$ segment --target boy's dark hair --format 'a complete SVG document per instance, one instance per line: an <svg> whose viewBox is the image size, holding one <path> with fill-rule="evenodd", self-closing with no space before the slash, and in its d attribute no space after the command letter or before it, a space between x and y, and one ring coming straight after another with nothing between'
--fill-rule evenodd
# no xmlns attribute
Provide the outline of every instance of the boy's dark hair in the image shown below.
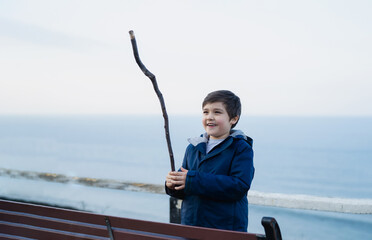
<svg viewBox="0 0 372 240"><path fill-rule="evenodd" d="M241 105L240 98L230 91L226 90L219 90L210 93L206 96L202 104L202 107L209 103L221 102L223 103L230 118L230 120L235 117L239 115L238 121L230 127L233 129L239 121L241 113Z"/></svg>

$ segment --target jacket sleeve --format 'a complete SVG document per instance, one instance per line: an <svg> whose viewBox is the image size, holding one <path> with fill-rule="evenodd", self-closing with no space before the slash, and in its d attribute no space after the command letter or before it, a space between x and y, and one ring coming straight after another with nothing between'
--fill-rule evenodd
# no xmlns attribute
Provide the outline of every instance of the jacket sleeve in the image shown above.
<svg viewBox="0 0 372 240"><path fill-rule="evenodd" d="M239 200L245 196L250 188L251 183L254 175L253 156L253 150L247 143L238 147L231 165L230 175L217 175L210 173L194 171L189 171L187 175L186 184L184 191L185 194L190 195L197 195L214 200L225 201L235 201Z"/></svg>
<svg viewBox="0 0 372 240"><path fill-rule="evenodd" d="M184 199L184 197L185 195L183 190L175 190L169 189L165 184L165 188L166 194L168 194L170 196L180 199Z"/></svg>

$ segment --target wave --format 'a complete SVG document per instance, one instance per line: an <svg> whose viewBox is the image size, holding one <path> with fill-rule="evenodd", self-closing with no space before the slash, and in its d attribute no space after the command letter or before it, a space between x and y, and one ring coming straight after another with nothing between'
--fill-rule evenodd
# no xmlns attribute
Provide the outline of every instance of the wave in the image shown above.
<svg viewBox="0 0 372 240"><path fill-rule="evenodd" d="M314 210L336 212L359 214L372 214L372 199L339 198L331 197L324 197L308 195L275 193L260 192L251 190L248 195L248 199L250 204L266 206L270 206L288 208ZM115 180L111 179L104 179L85 177L68 176L63 174L16 170L12 169L0 168L0 176L33 180L37 180L70 184L76 184L95 187L130 191L141 192L145 192L159 194L164 194L164 185L141 183Z"/></svg>

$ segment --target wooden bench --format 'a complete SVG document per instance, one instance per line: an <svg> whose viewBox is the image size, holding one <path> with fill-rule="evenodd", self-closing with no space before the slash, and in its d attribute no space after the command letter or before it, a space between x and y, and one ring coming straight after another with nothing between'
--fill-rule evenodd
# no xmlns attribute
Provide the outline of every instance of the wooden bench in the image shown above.
<svg viewBox="0 0 372 240"><path fill-rule="evenodd" d="M163 240L167 239L224 240L281 240L280 230L274 218L264 217L261 224L264 226L265 234L255 234L196 227L182 225L147 221L102 215L79 211L18 202L5 200L0 200L0 239L15 240L43 239L54 240L64 239L97 240L101 239L110 240L119 240L123 239L138 240Z"/></svg>

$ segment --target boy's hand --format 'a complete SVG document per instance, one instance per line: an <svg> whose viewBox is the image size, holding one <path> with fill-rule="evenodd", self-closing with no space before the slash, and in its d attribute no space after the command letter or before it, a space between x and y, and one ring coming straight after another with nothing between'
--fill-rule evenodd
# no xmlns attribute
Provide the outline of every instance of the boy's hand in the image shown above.
<svg viewBox="0 0 372 240"><path fill-rule="evenodd" d="M176 190L181 190L185 188L186 178L188 170L181 167L181 172L175 172L177 171L169 172L166 178L166 185L169 189Z"/></svg>

